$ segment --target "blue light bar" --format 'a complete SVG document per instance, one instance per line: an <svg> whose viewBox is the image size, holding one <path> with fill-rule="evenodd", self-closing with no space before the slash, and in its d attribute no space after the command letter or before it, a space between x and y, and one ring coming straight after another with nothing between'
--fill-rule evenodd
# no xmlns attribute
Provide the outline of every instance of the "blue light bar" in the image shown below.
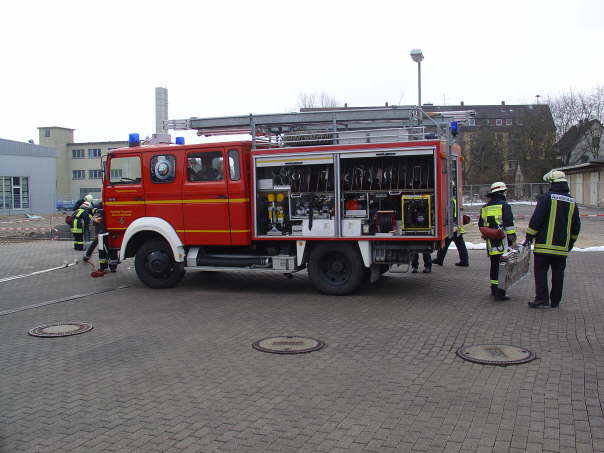
<svg viewBox="0 0 604 453"><path fill-rule="evenodd" d="M458 123L457 121L453 121L450 123L451 131L452 135L455 136L458 134Z"/></svg>
<svg viewBox="0 0 604 453"><path fill-rule="evenodd" d="M138 133L130 133L129 136L129 146L132 147L140 146L140 138Z"/></svg>
<svg viewBox="0 0 604 453"><path fill-rule="evenodd" d="M175 143L178 145L184 145L185 143L185 138L183 137L176 137L175 139Z"/></svg>

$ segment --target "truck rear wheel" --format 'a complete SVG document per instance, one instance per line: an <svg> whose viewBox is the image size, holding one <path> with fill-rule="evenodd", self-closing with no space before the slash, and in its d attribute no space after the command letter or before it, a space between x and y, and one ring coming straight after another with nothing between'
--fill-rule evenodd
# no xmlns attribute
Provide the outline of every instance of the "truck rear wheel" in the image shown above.
<svg viewBox="0 0 604 453"><path fill-rule="evenodd" d="M349 244L327 243L323 243L318 245L312 250L308 264L308 273L311 281L316 288L322 293L332 295L345 295L353 293L363 281L364 273L364 268L361 256L358 250L353 246Z"/></svg>
<svg viewBox="0 0 604 453"><path fill-rule="evenodd" d="M138 250L135 257L135 268L138 278L146 285L155 289L162 289L174 287L181 280L184 275L184 263L175 262L172 251L168 243L161 239L154 239L143 244Z"/></svg>

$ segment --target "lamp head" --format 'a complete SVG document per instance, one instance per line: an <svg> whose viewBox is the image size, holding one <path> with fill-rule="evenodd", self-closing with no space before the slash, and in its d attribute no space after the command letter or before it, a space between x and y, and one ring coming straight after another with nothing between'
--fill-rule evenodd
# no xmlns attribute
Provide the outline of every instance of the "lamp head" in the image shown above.
<svg viewBox="0 0 604 453"><path fill-rule="evenodd" d="M419 63L420 62L424 59L423 53L422 53L421 49L412 49L410 53L410 55L414 61Z"/></svg>

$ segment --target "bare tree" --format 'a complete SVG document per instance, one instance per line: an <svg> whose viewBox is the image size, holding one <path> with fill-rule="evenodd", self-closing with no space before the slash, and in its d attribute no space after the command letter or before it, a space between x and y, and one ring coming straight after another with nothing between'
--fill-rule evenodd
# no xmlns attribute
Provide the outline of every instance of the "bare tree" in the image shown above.
<svg viewBox="0 0 604 453"><path fill-rule="evenodd" d="M335 108L341 105L336 98L327 94L328 93L323 92L319 94L313 93L301 92L298 96L298 104L299 108Z"/></svg>
<svg viewBox="0 0 604 453"><path fill-rule="evenodd" d="M582 121L587 121L597 119L604 123L604 86L598 86L590 93L577 92L571 89L555 98L548 100L556 128L556 137L558 141L572 127Z"/></svg>

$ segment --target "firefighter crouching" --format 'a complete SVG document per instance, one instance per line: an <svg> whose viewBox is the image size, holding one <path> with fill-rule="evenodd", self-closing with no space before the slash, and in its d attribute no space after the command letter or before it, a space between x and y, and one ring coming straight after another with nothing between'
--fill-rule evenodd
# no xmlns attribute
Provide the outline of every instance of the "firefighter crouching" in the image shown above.
<svg viewBox="0 0 604 453"><path fill-rule="evenodd" d="M116 269L116 264L110 260L109 250L104 220L104 211L103 211L102 202L98 208L93 209L93 215L92 220L95 230L95 235L94 239L87 249L82 261L88 262L97 245L99 248L98 253L99 257L98 261L99 265L99 270L105 272L108 268L114 273ZM99 238L101 241L99 244Z"/></svg>
<svg viewBox="0 0 604 453"><path fill-rule="evenodd" d="M499 282L499 266L501 257L508 247L514 246L516 242L516 233L511 206L507 203L505 195L507 188L504 182L496 182L491 185L490 191L486 196L490 199L488 203L482 207L479 222L479 226L483 235L486 239L487 253L490 258L490 278L491 294L495 300L500 301L509 299L505 290L498 288Z"/></svg>
<svg viewBox="0 0 604 453"><path fill-rule="evenodd" d="M71 231L73 235L74 243L74 250L84 250L84 233L89 224L92 217L91 212L91 203L85 200L76 210L72 216L71 225Z"/></svg>
<svg viewBox="0 0 604 453"><path fill-rule="evenodd" d="M552 170L542 177L545 181L550 183L550 191L539 197L535 210L529 222L529 226L526 233L525 245L528 245L534 241L534 273L536 292L535 300L528 303L531 308L549 308L551 303L552 308L558 307L562 297L564 274L568 254L578 237L580 230L580 220L578 208L575 199L571 197L569 187L564 172L557 170ZM551 266L552 272L552 292L548 294L548 271Z"/></svg>

